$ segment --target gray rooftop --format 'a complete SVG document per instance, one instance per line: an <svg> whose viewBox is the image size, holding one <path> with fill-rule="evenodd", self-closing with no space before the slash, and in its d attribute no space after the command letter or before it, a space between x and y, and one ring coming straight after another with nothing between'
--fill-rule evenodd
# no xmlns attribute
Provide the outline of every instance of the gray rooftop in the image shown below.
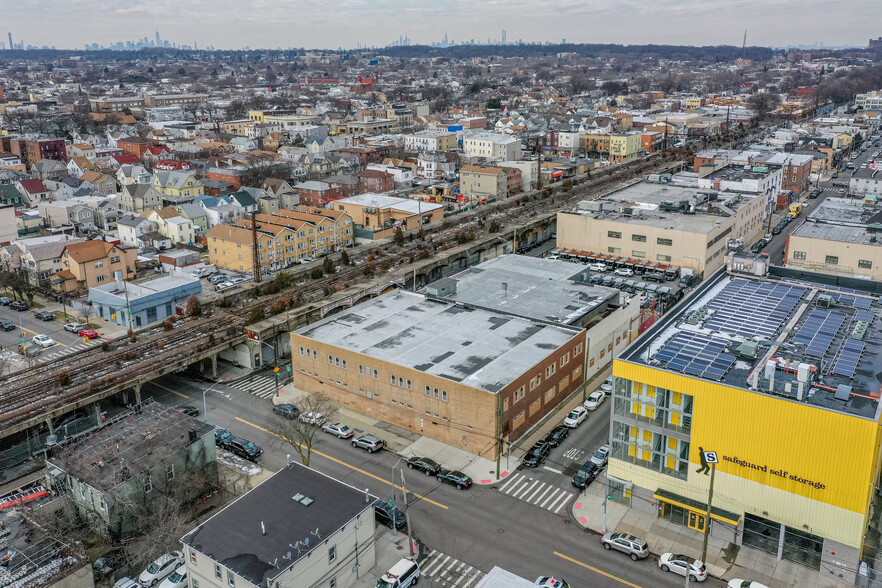
<svg viewBox="0 0 882 588"><path fill-rule="evenodd" d="M718 192L711 189L647 182L636 183L606 195L601 200L580 202L574 210L564 211L565 214L575 214L636 225L666 228L706 234L711 232L743 206L752 201L749 195L727 192ZM694 214L685 214L694 201ZM625 208L638 210L636 214L626 214ZM681 208L677 210L666 210L670 205Z"/></svg>
<svg viewBox="0 0 882 588"><path fill-rule="evenodd" d="M689 300L658 322L620 357L621 361L641 364L694 377L864 418L878 419L880 383L882 379L882 305L875 294L802 280L761 279L750 276L732 276L721 270L698 289ZM796 374L777 369L772 383L766 375L766 366L769 359L794 368L803 363L818 368L809 376L800 399ZM836 389L847 385L854 394L838 399ZM752 354L739 347L744 342L756 344L756 352ZM818 303L819 299L831 302L829 307ZM882 285L873 283L876 290Z"/></svg>
<svg viewBox="0 0 882 588"><path fill-rule="evenodd" d="M239 575L256 586L270 586L275 578L319 547L327 548L324 540L335 533L365 510L372 508L373 495L367 503L365 492L293 461L291 466L282 469L183 537L181 541ZM313 500L308 505L292 499L298 493ZM309 544L296 551L290 546L307 540ZM262 534L262 524L267 532Z"/></svg>
<svg viewBox="0 0 882 588"><path fill-rule="evenodd" d="M616 289L579 282L584 273L584 268L565 261L558 261L518 255L504 255L489 260L448 278L443 278L426 286L429 295L440 300L459 303L550 324L579 326L581 322L606 309L610 303L617 303L620 293Z"/></svg>
<svg viewBox="0 0 882 588"><path fill-rule="evenodd" d="M541 324L531 320L502 315L491 311L429 300L418 294L397 290L357 306L346 312L330 317L297 331L299 335L451 380L465 385L495 393L510 383L519 374L577 335L578 330Z"/></svg>
<svg viewBox="0 0 882 588"><path fill-rule="evenodd" d="M882 246L878 239L878 234L867 230L867 225L882 222L882 213L877 207L864 205L862 200L851 198L826 198L817 207L791 234L797 237L812 238L859 244Z"/></svg>

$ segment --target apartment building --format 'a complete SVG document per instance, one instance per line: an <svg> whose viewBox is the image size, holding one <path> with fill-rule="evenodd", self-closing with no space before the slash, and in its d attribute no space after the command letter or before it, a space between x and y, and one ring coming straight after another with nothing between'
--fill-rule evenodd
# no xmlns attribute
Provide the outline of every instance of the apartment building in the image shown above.
<svg viewBox="0 0 882 588"><path fill-rule="evenodd" d="M407 231L443 219L443 205L406 198L399 198L373 193L364 193L334 201L334 208L339 211L344 211L351 217L360 237L375 239L379 239L393 235L397 228Z"/></svg>
<svg viewBox="0 0 882 588"><path fill-rule="evenodd" d="M460 171L460 191L465 197L478 199L495 198L503 198L507 196L508 178L506 171L499 167L487 167L468 165L462 167Z"/></svg>
<svg viewBox="0 0 882 588"><path fill-rule="evenodd" d="M114 273L119 271L123 279L132 279L135 275L135 263L138 250L98 240L91 240L66 246L61 256L63 269L53 275L53 289L62 288L66 291L88 289L114 280Z"/></svg>
<svg viewBox="0 0 882 588"><path fill-rule="evenodd" d="M409 135L404 135L404 147L407 152L441 152L453 150L458 147L458 142L456 133L451 132L439 129L422 130Z"/></svg>
<svg viewBox="0 0 882 588"><path fill-rule="evenodd" d="M488 158L496 158L504 160L517 160L521 159L521 147L520 140L508 135L485 132L481 132L470 135L463 136L463 153L472 156Z"/></svg>

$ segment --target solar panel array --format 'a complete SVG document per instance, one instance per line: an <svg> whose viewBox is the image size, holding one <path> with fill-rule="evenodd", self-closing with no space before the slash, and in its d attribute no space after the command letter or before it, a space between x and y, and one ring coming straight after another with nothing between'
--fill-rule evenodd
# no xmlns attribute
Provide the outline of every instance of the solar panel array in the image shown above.
<svg viewBox="0 0 882 588"><path fill-rule="evenodd" d="M864 342L851 339L846 339L839 356L832 370L832 373L838 375L850 378L854 376L857 366L859 362L865 346Z"/></svg>
<svg viewBox="0 0 882 588"><path fill-rule="evenodd" d="M673 337L655 354L654 358L665 362L668 369L717 381L721 380L734 363L736 359L735 355L724 352L728 341L710 337L702 333L696 333L684 331L678 333Z"/></svg>
<svg viewBox="0 0 882 588"><path fill-rule="evenodd" d="M803 322L794 338L795 342L807 345L805 354L814 357L823 357L826 353L833 341L837 332L847 317L843 312L814 308L808 318Z"/></svg>
<svg viewBox="0 0 882 588"><path fill-rule="evenodd" d="M852 306L857 309L868 310L872 304L872 300L865 298L839 293L835 293L830 296L839 304ZM845 290L849 292L857 292L854 290Z"/></svg>
<svg viewBox="0 0 882 588"><path fill-rule="evenodd" d="M872 300L864 298L856 298L854 303L854 307L863 310L869 310L872 304Z"/></svg>
<svg viewBox="0 0 882 588"><path fill-rule="evenodd" d="M854 317L856 321L868 323L872 323L875 317L873 313L869 311L862 310L856 312Z"/></svg>
<svg viewBox="0 0 882 588"><path fill-rule="evenodd" d="M783 284L776 284L736 278L731 282L706 305L716 313L704 326L709 329L752 338L772 338L779 329L805 292L804 288Z"/></svg>

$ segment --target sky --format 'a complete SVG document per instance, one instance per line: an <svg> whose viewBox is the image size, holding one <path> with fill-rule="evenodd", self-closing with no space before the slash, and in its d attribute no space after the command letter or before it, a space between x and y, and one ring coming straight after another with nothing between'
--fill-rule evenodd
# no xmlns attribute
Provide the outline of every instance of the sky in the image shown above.
<svg viewBox="0 0 882 588"><path fill-rule="evenodd" d="M161 37L179 45L213 46L220 49L300 47L324 49L353 48L358 44L384 46L406 35L414 45L441 41L445 34L453 41L498 41L505 27L508 41L594 43L696 45L741 45L746 28L748 45L783 47L789 45L866 46L869 39L882 36L882 0L717 0L415 0L0 0L0 42L8 44L7 32L12 32L14 43L81 50L86 43L108 44L145 37L153 38L157 30Z"/></svg>

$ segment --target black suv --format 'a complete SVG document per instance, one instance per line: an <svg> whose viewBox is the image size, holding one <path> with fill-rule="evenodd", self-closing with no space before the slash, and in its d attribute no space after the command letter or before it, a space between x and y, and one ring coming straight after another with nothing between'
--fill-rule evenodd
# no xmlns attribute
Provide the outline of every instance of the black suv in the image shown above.
<svg viewBox="0 0 882 588"><path fill-rule="evenodd" d="M295 405L291 404L278 404L273 406L273 413L288 419L294 419L298 417L300 413L299 409Z"/></svg>
<svg viewBox="0 0 882 588"><path fill-rule="evenodd" d="M375 520L379 523L391 528L394 520L395 529L402 530L406 525L406 519L404 513L387 502L382 500L377 500L374 504Z"/></svg>
<svg viewBox="0 0 882 588"><path fill-rule="evenodd" d="M216 446L225 449L229 449L230 443L235 437L228 431L224 429L220 428L216 428L214 432L215 434L215 442Z"/></svg>
<svg viewBox="0 0 882 588"><path fill-rule="evenodd" d="M547 434L544 440L550 447L556 447L560 445L564 439L568 437L570 429L563 425L558 425Z"/></svg>
<svg viewBox="0 0 882 588"><path fill-rule="evenodd" d="M643 280L647 281L658 282L665 282L664 274L660 272L648 272L643 275Z"/></svg>
<svg viewBox="0 0 882 588"><path fill-rule="evenodd" d="M254 461L261 455L262 449L252 442L242 438L234 437L229 443L229 450L234 454L247 460Z"/></svg>
<svg viewBox="0 0 882 588"><path fill-rule="evenodd" d="M439 463L429 458L423 457L414 457L407 460L407 466L411 469L416 469L423 472L427 475L437 475L440 471L442 469Z"/></svg>
<svg viewBox="0 0 882 588"><path fill-rule="evenodd" d="M50 313L45 311L38 311L34 313L34 317L42 321L49 321L54 320L55 316Z"/></svg>
<svg viewBox="0 0 882 588"><path fill-rule="evenodd" d="M539 441L530 449L523 459L523 465L526 467L534 468L539 466L550 453L550 445L544 441Z"/></svg>
<svg viewBox="0 0 882 588"><path fill-rule="evenodd" d="M589 460L577 471L572 480L573 485L583 491L597 476L600 470L599 466L595 463Z"/></svg>

